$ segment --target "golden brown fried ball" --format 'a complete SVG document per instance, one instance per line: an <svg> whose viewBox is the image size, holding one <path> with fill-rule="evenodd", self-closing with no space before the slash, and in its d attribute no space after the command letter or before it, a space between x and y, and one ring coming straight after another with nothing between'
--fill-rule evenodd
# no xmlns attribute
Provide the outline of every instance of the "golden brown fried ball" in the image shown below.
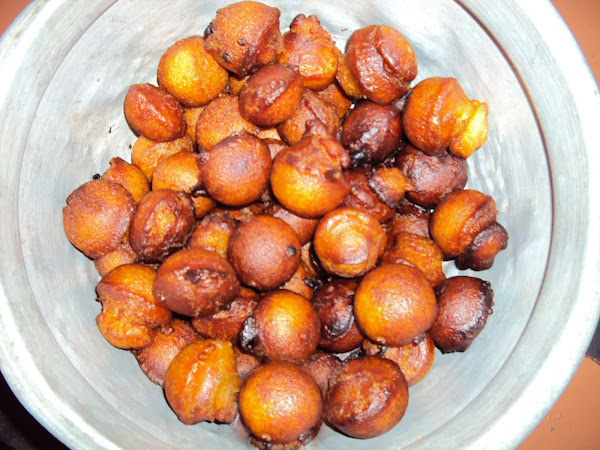
<svg viewBox="0 0 600 450"><path fill-rule="evenodd" d="M266 213L282 220L292 227L297 234L302 246L312 240L314 233L319 222L319 219L309 218L300 216L292 212L285 208L277 202L272 202L266 210Z"/></svg>
<svg viewBox="0 0 600 450"><path fill-rule="evenodd" d="M357 169L346 171L345 175L350 184L350 193L344 199L341 206L358 208L367 212L375 217L382 223L387 221L395 215L394 209L381 201L373 189L370 185L369 177L371 170L367 168L357 168Z"/></svg>
<svg viewBox="0 0 600 450"><path fill-rule="evenodd" d="M79 187L67 197L66 205L63 209L63 224L65 233L71 244L89 258L94 259L113 251L122 243L126 235L133 216L136 202L128 190L119 184L101 179L96 179L88 182Z"/></svg>
<svg viewBox="0 0 600 450"><path fill-rule="evenodd" d="M136 84L130 87L126 95L124 105L125 117L129 125L137 135L142 135L151 140L159 142L168 142L183 137L186 132L186 122L183 108L177 99L166 91L147 82L146 84Z"/></svg>
<svg viewBox="0 0 600 450"><path fill-rule="evenodd" d="M214 251L223 258L227 258L227 251L229 244L230 238L236 226L236 222L232 219L223 215L217 214L209 214L201 220L197 222L188 244L188 248L202 248L207 250Z"/></svg>
<svg viewBox="0 0 600 450"><path fill-rule="evenodd" d="M442 250L447 258L454 258L461 254L480 232L496 222L498 213L495 200L490 196L475 190L459 190L445 196L435 209L432 215L430 225L430 232L433 239Z"/></svg>
<svg viewBox="0 0 600 450"><path fill-rule="evenodd" d="M321 325L321 337L319 343L319 347L325 350L336 353L344 353L358 348L365 339L357 326L354 315L354 297L358 284L355 280L335 280L322 286L314 295L312 301L318 313Z"/></svg>
<svg viewBox="0 0 600 450"><path fill-rule="evenodd" d="M194 150L193 143L190 137L186 136L169 142L155 142L143 136L139 137L134 144L131 155L131 162L143 172L147 179L151 182L158 163L164 158L171 155L184 151L192 152Z"/></svg>
<svg viewBox="0 0 600 450"><path fill-rule="evenodd" d="M488 140L488 105L468 98L459 82L454 78L445 78L435 77L423 80L413 88L406 102L403 112L403 117L406 136L414 146L429 154L443 153L448 149L453 153L463 158L467 158Z"/></svg>
<svg viewBox="0 0 600 450"><path fill-rule="evenodd" d="M397 167L389 167L381 166L374 169L369 178L369 184L380 200L392 208L397 208L401 203L404 198L406 192L412 189L410 182Z"/></svg>
<svg viewBox="0 0 600 450"><path fill-rule="evenodd" d="M328 425L351 437L364 439L378 436L388 431L400 422L408 406L409 394L406 380L397 364L387 359L368 356L345 361L341 367L335 371L329 382L329 387L325 405L325 420Z"/></svg>
<svg viewBox="0 0 600 450"><path fill-rule="evenodd" d="M192 326L204 337L231 341L236 346L239 338L239 334L246 319L250 317L260 298L256 292L248 288L242 287L238 294L228 307L217 312L210 316L196 317L192 319Z"/></svg>
<svg viewBox="0 0 600 450"><path fill-rule="evenodd" d="M474 277L464 276L455 276L448 279L436 287L436 293L439 304L439 314L429 333L442 353L463 352L470 346L486 325L488 316L492 313L494 295L490 283Z"/></svg>
<svg viewBox="0 0 600 450"><path fill-rule="evenodd" d="M170 364L176 355L187 346L202 339L188 322L174 317L170 323L162 326L158 329L151 344L148 346L138 350L132 350L132 352L138 362L141 369L152 382L160 386L164 386L165 375Z"/></svg>
<svg viewBox="0 0 600 450"><path fill-rule="evenodd" d="M227 341L208 339L191 344L182 350L172 361L165 376L164 388L165 396L169 404L180 420L184 423L190 425L205 421L225 423L230 423L238 416L237 400L241 385L241 379L237 371L235 355L232 344Z"/></svg>
<svg viewBox="0 0 600 450"><path fill-rule="evenodd" d="M241 419L256 439L271 445L295 443L299 446L308 442L316 435L322 422L323 404L322 395L318 385L310 375L298 366L289 362L278 361L269 363L256 369L243 384L240 394L239 406Z"/></svg>
<svg viewBox="0 0 600 450"><path fill-rule="evenodd" d="M326 89L318 91L317 95L327 102L334 105L340 119L344 119L353 106L353 102L351 98L347 96L344 91L337 82L332 82Z"/></svg>
<svg viewBox="0 0 600 450"><path fill-rule="evenodd" d="M304 89L299 106L294 111L292 115L282 123L278 125L278 130L281 137L288 145L293 145L301 140L309 127L309 123L318 121L324 129L326 133L334 137L338 136L340 124L340 119L338 115L336 106L329 102L323 99L316 93L309 89Z"/></svg>
<svg viewBox="0 0 600 450"><path fill-rule="evenodd" d="M201 174L203 186L211 197L223 204L233 206L239 206L246 205L258 200L268 188L272 162L269 150L265 144L258 138L247 133L239 135L227 137L214 146L211 151L204 155L205 162L202 166Z"/></svg>
<svg viewBox="0 0 600 450"><path fill-rule="evenodd" d="M316 349L319 341L320 331L320 324L318 315L312 303L301 295L281 289L270 292L263 297L254 310L252 315L244 324L240 336L240 347L244 350L266 360L282 360L300 363L308 358Z"/></svg>
<svg viewBox="0 0 600 450"><path fill-rule="evenodd" d="M212 315L228 306L240 292L241 287L234 270L227 260L208 250L195 248L181 250L168 257L159 267L154 285L154 295L157 301L172 311L186 316L195 317Z"/></svg>
<svg viewBox="0 0 600 450"><path fill-rule="evenodd" d="M468 179L468 171L466 159L445 153L429 155L409 145L396 157L397 166L409 181L412 189L406 193L406 198L422 207L433 207L438 204L445 195L464 188Z"/></svg>
<svg viewBox="0 0 600 450"><path fill-rule="evenodd" d="M165 157L159 161L153 176L152 185L152 190L169 189L184 192L191 195L201 189L201 165L199 159L198 154L194 152L184 151Z"/></svg>
<svg viewBox="0 0 600 450"><path fill-rule="evenodd" d="M284 207L301 216L313 218L318 218L338 207L349 192L349 184L344 175L343 169L348 167L349 161L348 155L337 139L309 134L299 142L280 152L274 159L270 178L272 191L277 199Z"/></svg>
<svg viewBox="0 0 600 450"><path fill-rule="evenodd" d="M284 121L291 116L300 103L304 89L302 78L296 66L288 64L270 64L259 69L256 73L252 74L242 88L239 95L239 106L241 115L250 122L263 127L272 127Z"/></svg>
<svg viewBox="0 0 600 450"><path fill-rule="evenodd" d="M170 322L173 314L157 302L153 294L153 286L157 273L152 269L146 266L138 264L126 264L116 268L103 277L96 287L97 298L102 304L102 310L96 319L100 331L107 341L115 347L123 349L140 349L150 345L155 335L157 328Z"/></svg>
<svg viewBox="0 0 600 450"><path fill-rule="evenodd" d="M94 265L100 276L104 276L113 269L118 266L135 262L137 255L133 250L128 241L121 244L114 250L101 256L94 260Z"/></svg>
<svg viewBox="0 0 600 450"><path fill-rule="evenodd" d="M354 31L347 43L346 54L344 62L357 82L361 93L373 102L381 104L389 104L402 97L410 90L409 84L416 77L418 69L416 55L410 43L403 34L393 28L383 25L373 25ZM346 93L353 95L350 91Z"/></svg>
<svg viewBox="0 0 600 450"><path fill-rule="evenodd" d="M138 261L147 263L160 262L168 255L183 247L192 231L194 223L194 212L192 200L189 195L183 192L166 189L162 189L148 192L140 201L131 221L130 232L130 244L138 256Z"/></svg>
<svg viewBox="0 0 600 450"><path fill-rule="evenodd" d="M174 96L183 106L195 108L207 104L225 90L228 84L228 73L212 56L205 48L205 39L200 36L192 36L175 42L162 56L158 65L157 77L159 86Z"/></svg>
<svg viewBox="0 0 600 450"><path fill-rule="evenodd" d="M373 355L380 356L395 362L400 368L406 380L409 387L421 381L429 372L433 366L435 360L436 348L433 340L426 332L418 342L412 342L404 346L397 347L391 346L380 346L369 341L364 341L365 352L369 355Z"/></svg>
<svg viewBox="0 0 600 450"><path fill-rule="evenodd" d="M259 134L260 128L242 117L239 108L239 100L237 96L227 95L222 95L206 106L198 118L196 132L197 146L200 151L209 151L218 143L227 137L240 134L245 131L250 134L255 135Z"/></svg>
<svg viewBox="0 0 600 450"><path fill-rule="evenodd" d="M316 254L325 270L334 275L346 278L354 278L362 275L374 267L385 250L387 242L387 236L379 221L373 216L365 211L355 208L343 207L326 214L321 220L316 230L313 243Z"/></svg>
<svg viewBox="0 0 600 450"><path fill-rule="evenodd" d="M291 227L284 221L268 215L260 215L252 218L248 221L240 224L234 231L231 237L228 252L228 257L243 284L265 292L277 288L290 279L299 266L301 257L301 247L298 237Z"/></svg>
<svg viewBox="0 0 600 450"><path fill-rule="evenodd" d="M313 15L306 17L303 13L295 17L290 26L290 30L283 36L283 51L279 54L278 62L290 64L298 67L307 88L318 91L324 89L333 83L336 76L339 58L341 53L336 47L329 32L323 28L317 16Z"/></svg>
<svg viewBox="0 0 600 450"><path fill-rule="evenodd" d="M361 87L357 79L354 75L347 61L347 54L341 54L338 65L338 70L336 76L336 80L347 96L357 99L362 98L367 98Z"/></svg>
<svg viewBox="0 0 600 450"><path fill-rule="evenodd" d="M150 189L150 185L144 173L136 166L127 162L121 158L116 157L109 160L110 167L106 170L102 176L102 179L120 184L130 192L136 202L137 203Z"/></svg>
<svg viewBox="0 0 600 450"><path fill-rule="evenodd" d="M381 105L368 101L362 101L349 113L342 126L341 141L350 155L353 167L374 165L383 161L395 151L403 134L401 111L392 105Z"/></svg>
<svg viewBox="0 0 600 450"><path fill-rule="evenodd" d="M395 235L393 246L383 255L382 264L407 264L415 267L421 270L430 283L434 287L446 279L443 269L443 252L434 241L429 238L412 233L400 232Z"/></svg>
<svg viewBox="0 0 600 450"><path fill-rule="evenodd" d="M226 92L232 95L238 96L242 88L248 79L250 75L247 75L240 77L232 73L230 75L228 87Z"/></svg>
<svg viewBox="0 0 600 450"><path fill-rule="evenodd" d="M469 269L477 271L486 270L491 268L498 253L507 248L509 236L505 228L500 224L496 222L477 234L473 240L456 260L456 265L460 270Z"/></svg>
<svg viewBox="0 0 600 450"><path fill-rule="evenodd" d="M378 267L366 274L360 282L355 295L354 308L355 314L360 330L371 340L384 345L401 346L410 343L431 327L437 317L438 309L437 300L432 286L420 270L404 264L389 264Z"/></svg>
<svg viewBox="0 0 600 450"><path fill-rule="evenodd" d="M216 60L223 67L241 77L263 66L275 61L282 48L282 37L280 29L280 10L255 1L241 1L227 6L218 10L216 16L209 25L206 31L206 49Z"/></svg>

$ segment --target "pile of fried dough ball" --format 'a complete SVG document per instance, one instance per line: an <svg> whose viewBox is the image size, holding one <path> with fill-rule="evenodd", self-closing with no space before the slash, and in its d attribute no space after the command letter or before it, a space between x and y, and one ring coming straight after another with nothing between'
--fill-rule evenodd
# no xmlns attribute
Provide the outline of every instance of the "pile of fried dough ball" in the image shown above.
<svg viewBox="0 0 600 450"><path fill-rule="evenodd" d="M262 448L296 449L314 438L323 422L349 437L372 438L391 430L402 418L408 406L409 387L423 379L433 365L437 347L442 353L465 351L482 330L493 307L493 292L489 282L470 276L445 277L443 262L453 260L459 269L485 270L491 267L497 254L507 247L508 233L497 221L496 200L482 192L467 189L467 159L488 140L488 105L468 97L456 78L428 78L411 87L417 75L417 59L411 45L401 32L382 24L354 30L343 53L316 16L297 15L284 35L280 28L280 10L258 2L244 1L219 9L203 35L184 38L167 49L158 63L158 84L132 84L124 100L125 119L138 138L132 149L131 163L113 157L107 170L71 193L63 212L65 232L70 242L93 262L102 278L95 289L102 308L96 320L101 333L112 346L131 351L150 380L163 387L167 402L183 423L213 422L230 423L239 417L253 445Z"/></svg>

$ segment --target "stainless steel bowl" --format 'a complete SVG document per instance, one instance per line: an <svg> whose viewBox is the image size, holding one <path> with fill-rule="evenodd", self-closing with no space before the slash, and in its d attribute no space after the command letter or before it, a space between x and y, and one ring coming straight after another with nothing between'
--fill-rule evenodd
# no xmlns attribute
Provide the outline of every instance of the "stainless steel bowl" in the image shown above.
<svg viewBox="0 0 600 450"><path fill-rule="evenodd" d="M412 389L409 409L403 421L390 433L370 441L353 440L323 428L312 448L504 448L516 446L547 412L567 384L581 360L598 319L599 224L597 131L600 121L600 97L588 67L568 29L547 0L364 0L358 1L272 0L282 11L283 27L298 13L317 14L342 48L353 29L376 23L392 25L404 33L414 45L420 64L419 79L434 75L458 77L470 96L490 103L490 142L470 159L470 187L495 195L501 212L500 219L511 235L510 247L498 257L493 269L477 275L491 281L496 294L495 312L483 333L465 354L439 355L430 376ZM31 5L0 41L0 211L0 331L0 360L2 372L21 401L38 420L67 445L78 448L144 448L247 447L246 440L231 427L208 424L184 426L167 406L160 388L147 381L130 353L112 348L99 334L94 319L100 308L93 291L98 278L92 264L70 246L63 234L61 210L69 193L96 173L104 172L112 155L128 159L134 138L123 117L122 103L129 84L155 80L156 65L163 51L177 39L202 32L225 1L92 0L40 0Z"/></svg>

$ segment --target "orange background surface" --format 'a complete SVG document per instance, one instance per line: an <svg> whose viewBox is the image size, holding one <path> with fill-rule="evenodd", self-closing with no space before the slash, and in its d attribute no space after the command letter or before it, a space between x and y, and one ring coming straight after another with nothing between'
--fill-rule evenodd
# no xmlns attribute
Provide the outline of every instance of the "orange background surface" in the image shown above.
<svg viewBox="0 0 600 450"><path fill-rule="evenodd" d="M600 366L586 357L568 387L554 407L522 445L519 450L531 450L538 449L551 450L574 449L582 450L600 449ZM600 80L600 0L552 0L573 32L589 62L597 80ZM26 0L0 0L0 34L4 31L16 17L30 2Z"/></svg>

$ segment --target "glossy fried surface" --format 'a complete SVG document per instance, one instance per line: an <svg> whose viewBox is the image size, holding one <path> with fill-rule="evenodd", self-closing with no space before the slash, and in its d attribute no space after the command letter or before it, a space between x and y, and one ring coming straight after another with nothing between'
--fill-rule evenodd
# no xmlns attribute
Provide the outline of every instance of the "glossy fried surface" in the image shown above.
<svg viewBox="0 0 600 450"><path fill-rule="evenodd" d="M471 276L456 276L448 279L436 287L436 293L439 304L439 314L429 333L435 342L437 347L444 353L463 352L470 346L486 325L488 316L492 314L494 293L489 282Z"/></svg>
<svg viewBox="0 0 600 450"><path fill-rule="evenodd" d="M349 436L362 439L376 437L388 431L400 422L408 406L409 394L407 383L398 365L389 360L376 357L367 356L347 361L335 372L329 382L329 387L325 405L325 421L334 428Z"/></svg>
<svg viewBox="0 0 600 450"><path fill-rule="evenodd" d="M201 176L204 187L210 196L225 205L238 206L246 205L259 199L268 187L272 162L268 148L256 137L247 133L239 135L227 137L214 146L212 150L205 155L205 161L202 167Z"/></svg>
<svg viewBox="0 0 600 450"><path fill-rule="evenodd" d="M193 317L211 315L224 308L232 302L240 291L241 287L235 272L227 260L221 257L214 252L197 248L180 250L168 257L159 267L154 285L154 294L157 300L171 310L180 314Z"/></svg>
<svg viewBox="0 0 600 450"><path fill-rule="evenodd" d="M139 261L148 263L161 261L168 255L184 246L192 230L194 222L194 212L192 200L189 195L183 192L165 189L148 192L140 201L131 221L130 232L130 244L138 256Z"/></svg>
<svg viewBox="0 0 600 450"><path fill-rule="evenodd" d="M134 263L137 256L127 241L121 244L114 250L99 257L94 260L94 265L100 276L102 277L116 267L125 264Z"/></svg>
<svg viewBox="0 0 600 450"><path fill-rule="evenodd" d="M230 238L236 226L236 222L232 218L217 214L209 214L201 220L196 222L196 225L188 243L188 248L201 248L215 252L223 258L227 258L227 252Z"/></svg>
<svg viewBox="0 0 600 450"><path fill-rule="evenodd" d="M134 213L135 205L135 200L128 190L119 184L101 179L97 179L88 182L79 187L68 196L66 201L67 205L63 209L63 227L68 240L87 257L94 259L113 251L123 242Z"/></svg>
<svg viewBox="0 0 600 450"><path fill-rule="evenodd" d="M151 84L136 84L130 87L125 98L124 109L126 120L135 133L157 142L166 142L183 137L186 132L186 122L183 108L176 98L164 90Z"/></svg>
<svg viewBox="0 0 600 450"><path fill-rule="evenodd" d="M345 171L345 175L350 184L350 193L344 199L341 206L352 207L364 210L375 217L382 223L392 218L395 214L395 210L381 200L371 186L369 177L371 173L371 169L367 168L357 168L357 169Z"/></svg>
<svg viewBox="0 0 600 450"><path fill-rule="evenodd" d="M139 364L141 369L152 382L160 386L164 386L164 381L167 370L174 357L182 350L189 345L193 343L201 340L201 338L192 327L189 322L179 319L173 318L171 322L158 328L152 343L148 346L138 350L131 350Z"/></svg>
<svg viewBox="0 0 600 450"><path fill-rule="evenodd" d="M167 189L184 192L188 194L194 194L201 189L201 165L197 153L188 151L183 151L166 157L160 160L153 175L152 186L152 190Z"/></svg>
<svg viewBox="0 0 600 450"><path fill-rule="evenodd" d="M275 61L282 48L282 37L280 29L280 10L256 1L241 1L224 7L218 10L216 16L209 25L206 31L206 49L216 60L223 67L241 77L263 66Z"/></svg>
<svg viewBox="0 0 600 450"><path fill-rule="evenodd" d="M143 172L147 179L151 182L158 163L164 158L171 155L184 151L192 152L194 149L194 145L190 137L188 135L168 142L155 142L143 136L139 137L134 144L131 155L132 164L136 166Z"/></svg>
<svg viewBox="0 0 600 450"><path fill-rule="evenodd" d="M164 389L166 400L182 422L189 425L205 421L227 423L231 422L238 416L238 410L236 402L241 385L241 379L236 368L236 362L234 350L230 342L208 339L191 344L182 350L172 361L165 376Z"/></svg>
<svg viewBox="0 0 600 450"><path fill-rule="evenodd" d="M324 216L316 229L314 239L314 249L323 267L329 272L340 277L349 278L361 276L374 267L385 250L387 239L386 233L377 219L365 211L354 208L344 207L338 208Z"/></svg>
<svg viewBox="0 0 600 450"><path fill-rule="evenodd" d="M303 217L296 214L276 202L272 202L266 211L266 213L282 220L292 227L297 234L302 246L313 239L314 233L319 222L319 219Z"/></svg>
<svg viewBox="0 0 600 450"><path fill-rule="evenodd" d="M241 419L255 437L260 440L273 444L287 444L298 440L303 443L308 442L316 434L322 421L323 401L319 387L313 378L305 371L293 363L280 361L268 363L256 369L243 384L240 394L239 406Z"/></svg>
<svg viewBox="0 0 600 450"><path fill-rule="evenodd" d="M360 330L370 339L380 344L399 346L408 344L430 328L438 315L438 304L433 288L427 279L419 269L403 264L388 264L376 268L363 277L355 294L354 308L356 317Z"/></svg>
<svg viewBox="0 0 600 450"><path fill-rule="evenodd" d="M326 396L329 384L329 381L336 369L340 367L342 363L338 357L332 354L321 351L316 351L305 361L301 365L302 369L309 373L311 376L317 383L324 397Z"/></svg>
<svg viewBox="0 0 600 450"><path fill-rule="evenodd" d="M144 173L136 166L127 162L118 156L109 160L110 167L102 175L102 179L120 184L128 190L133 197L136 203L150 190L150 185Z"/></svg>
<svg viewBox="0 0 600 450"><path fill-rule="evenodd" d="M471 269L477 271L486 270L491 268L498 253L508 247L509 236L505 228L496 222L478 233L456 261L456 264L459 269Z"/></svg>
<svg viewBox="0 0 600 450"><path fill-rule="evenodd" d="M265 292L277 288L290 279L300 264L301 250L299 239L291 227L281 219L265 215L259 215L240 225L235 229L231 237L228 252L228 257L243 284Z"/></svg>
<svg viewBox="0 0 600 450"><path fill-rule="evenodd" d="M172 317L172 312L158 303L153 294L153 286L157 273L152 269L146 266L138 264L126 264L116 268L103 277L96 287L97 299L102 303L102 312L95 318L100 331L107 341L116 347L123 349L141 349L151 344L157 328L170 322Z"/></svg>
<svg viewBox="0 0 600 450"><path fill-rule="evenodd" d="M270 292L263 297L254 310L252 316L245 321L240 337L240 345L242 349L266 360L283 360L299 363L305 360L316 350L320 335L320 324L318 314L310 301L298 294L283 289Z"/></svg>
<svg viewBox="0 0 600 450"><path fill-rule="evenodd" d="M207 104L225 90L228 84L229 73L205 50L205 39L200 36L191 36L176 42L168 48L161 58L158 65L157 76L159 86L171 94L185 107L197 107Z"/></svg>

